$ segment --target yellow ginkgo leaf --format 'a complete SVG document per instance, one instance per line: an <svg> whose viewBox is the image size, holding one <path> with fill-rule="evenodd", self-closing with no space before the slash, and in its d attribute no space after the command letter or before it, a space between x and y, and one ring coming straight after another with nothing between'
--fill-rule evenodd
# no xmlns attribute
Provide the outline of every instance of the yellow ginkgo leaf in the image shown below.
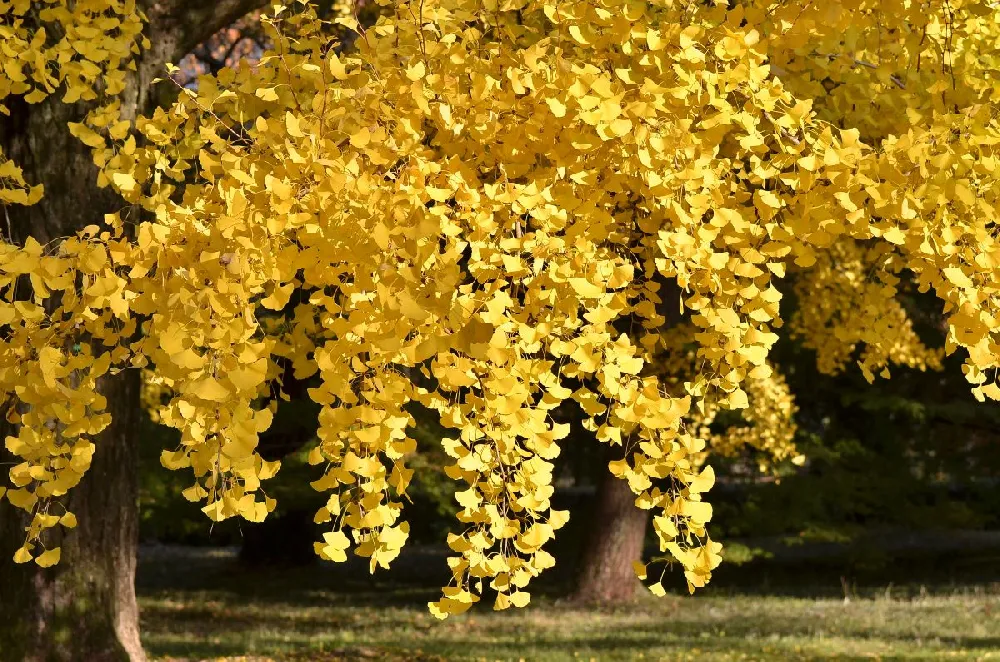
<svg viewBox="0 0 1000 662"><path fill-rule="evenodd" d="M57 564L61 558L61 548L57 547L44 552L35 558L37 565L43 568L47 568Z"/></svg>

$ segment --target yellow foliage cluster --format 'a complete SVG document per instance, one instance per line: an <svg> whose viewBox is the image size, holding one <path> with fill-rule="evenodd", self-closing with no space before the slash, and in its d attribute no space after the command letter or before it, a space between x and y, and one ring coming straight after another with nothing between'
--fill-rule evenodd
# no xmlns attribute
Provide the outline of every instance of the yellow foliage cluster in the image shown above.
<svg viewBox="0 0 1000 662"><path fill-rule="evenodd" d="M275 505L260 487L279 467L256 454L257 436L270 426L281 364L321 381L309 394L321 407L315 488L331 495L316 520L330 523L318 555L342 561L351 548L375 567L389 565L408 537L401 506L411 474L410 402L428 407L453 434L445 441L464 530L449 539L454 580L430 609L441 617L468 609L487 584L496 591L496 609L527 604L529 581L554 562L543 547L568 516L551 508L553 463L568 432L549 413L568 399L579 403L599 441L626 446L627 458L609 467L635 491L638 506L651 510L661 548L682 564L691 590L706 583L721 556L706 532L714 472L702 467L707 440L724 452L749 443L780 459L793 455L794 410L784 382L766 361L781 325L779 283L793 277L807 305L793 327L818 349L825 369L836 369L861 341L866 372L891 362L935 366L940 356L920 344L893 295L901 271L942 299L950 330L946 351L967 350L966 375L978 396L998 398L1000 299L997 290L997 49L999 8L979 0L847 0L813 3L754 0L738 4L665 0L401 0L368 30L341 10L326 24L307 1L273 8L264 21L273 47L258 64L203 77L172 105L129 124L114 97L142 18L130 4L95 1L50 4L69 46L15 26L15 46L2 55L9 95L51 91L22 53L56 64L69 99L87 96L99 70L108 102L71 130L94 151L100 182L149 214L130 240L116 216L54 246L4 246L0 259L3 324L0 383L21 426L6 446L24 462L11 470L10 502L36 514L19 561L55 562L57 550L42 551L44 529L73 521L48 514L51 503L79 480L95 448L88 439L108 424L95 380L110 369L148 368L167 397L158 419L181 431L181 445L161 456L166 468L192 470L195 481L185 493L216 520L236 516L259 522ZM689 320L682 365L655 367L677 342L664 333L664 306L678 307ZM706 429L720 409L747 409L744 430L712 440ZM337 54L334 27L358 31L357 52ZM78 39L107 19L106 39ZM664 300L663 281L676 282L680 300Z"/></svg>
<svg viewBox="0 0 1000 662"><path fill-rule="evenodd" d="M741 410L743 420L738 424L727 426L720 430L717 419L725 409L716 400L702 399L697 401L681 424L681 429L695 438L707 441L705 449L692 458L696 465L702 465L713 454L724 457L733 457L748 449L758 450L759 471L764 472L776 464L788 459L799 464L805 459L797 453L794 440L798 428L794 418L797 411L792 394L784 377L768 364L770 371L764 376L747 377L743 387L747 395L747 406ZM668 393L677 397L683 396L700 369L698 346L694 339L694 329L690 323L679 323L661 331L659 345L649 361L650 369L660 376Z"/></svg>
<svg viewBox="0 0 1000 662"><path fill-rule="evenodd" d="M143 18L134 0L12 0L0 4L0 114L10 114L5 102L12 96L22 97L27 103L37 104L59 91L65 104L98 99L98 94L117 95L125 89L127 71L136 69L132 58L149 42L142 37ZM0 152L0 204L35 204L44 193L41 185L30 186L19 167Z"/></svg>
<svg viewBox="0 0 1000 662"><path fill-rule="evenodd" d="M816 349L819 370L831 374L840 372L851 358L858 343L866 343L857 364L867 379L872 381L877 370L884 377L889 377L888 362L923 370L941 368L942 350L926 347L917 335L905 310L896 298L899 278L884 269L893 263L903 267L881 243L866 249L854 242L841 242L820 255L815 266L797 279L794 288L795 294L803 303L791 320L790 331L793 336L801 338L805 347Z"/></svg>

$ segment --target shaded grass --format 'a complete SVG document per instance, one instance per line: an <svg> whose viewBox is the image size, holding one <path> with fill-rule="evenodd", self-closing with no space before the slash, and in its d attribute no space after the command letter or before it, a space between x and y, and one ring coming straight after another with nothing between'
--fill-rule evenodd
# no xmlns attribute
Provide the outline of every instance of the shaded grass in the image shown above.
<svg viewBox="0 0 1000 662"><path fill-rule="evenodd" d="M437 596L443 562L437 550L415 550L399 560L399 568L372 578L362 564L318 565L292 569L249 569L238 566L230 556L186 553L143 558L139 584L144 643L154 659L173 660L237 659L322 661L364 659L431 660L863 660L1000 660L1000 585L990 583L851 587L850 583L803 584L793 571L780 576L786 583L776 585L777 567L770 566L766 591L761 588L762 566L746 567L727 580L692 597L678 593L658 599L644 593L634 604L614 609L580 609L559 599L559 583L542 586L527 609L495 613L482 604L466 615L439 622L427 613L425 603Z"/></svg>

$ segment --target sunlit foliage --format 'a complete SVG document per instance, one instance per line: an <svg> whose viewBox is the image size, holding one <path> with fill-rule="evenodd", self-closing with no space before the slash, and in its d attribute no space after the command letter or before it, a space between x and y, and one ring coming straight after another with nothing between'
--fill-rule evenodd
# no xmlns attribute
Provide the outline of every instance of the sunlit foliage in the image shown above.
<svg viewBox="0 0 1000 662"><path fill-rule="evenodd" d="M724 452L749 443L780 459L794 456L791 395L766 360L781 327L782 280L794 280L801 310L791 329L817 349L824 370L839 370L862 342L861 368L871 377L891 363L936 368L941 356L921 343L893 294L903 276L941 299L949 327L946 351L966 351L965 373L977 397L998 398L997 161L997 8L982 1L680 2L508 0L426 0L388 4L376 25L365 29L345 10L321 21L309 3L272 7L262 20L270 47L260 61L202 77L172 104L134 122L123 120L116 95L139 43L142 18L130 3L52 1L3 5L0 90L34 103L58 91L67 102L102 95L103 105L70 130L92 149L100 180L146 214L132 235L124 232L124 212L52 245L2 246L0 381L19 431L6 446L24 461L11 470L7 501L35 515L17 560L54 564L60 550L45 548L45 529L75 523L57 499L81 479L108 418L96 380L110 369L147 368L167 397L158 420L181 431L181 446L163 451L163 466L193 472L186 495L215 520L236 516L260 522L274 506L261 484L280 468L256 455L257 436L271 424L283 365L320 382L308 395L321 407L314 488L331 495L316 519L330 526L316 552L335 562L351 551L384 568L397 556L409 533L403 514L413 404L433 410L453 435L444 440L464 531L449 537L453 581L430 610L442 616L467 610L487 584L496 591L496 608L527 604L529 580L554 563L543 547L568 516L551 508L553 460L569 430L549 415L566 400L577 401L599 441L626 446L625 459L610 465L652 517L662 551L681 564L691 590L705 584L722 557L706 531L714 473L702 464L707 442ZM6 162L4 204L30 204L43 194ZM715 438L707 428L721 409L747 410L743 430ZM334 48L343 28L358 33L350 53Z"/></svg>

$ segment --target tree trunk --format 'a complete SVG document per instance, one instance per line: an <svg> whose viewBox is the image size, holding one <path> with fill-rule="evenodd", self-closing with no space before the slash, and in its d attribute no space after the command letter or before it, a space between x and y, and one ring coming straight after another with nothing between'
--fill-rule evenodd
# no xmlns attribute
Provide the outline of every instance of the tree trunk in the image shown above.
<svg viewBox="0 0 1000 662"><path fill-rule="evenodd" d="M610 604L626 602L634 598L636 590L640 585L632 565L634 561L641 561L650 513L635 506L635 495L626 482L613 476L607 468L608 462L622 459L621 450L608 447L600 471L600 479L593 509L587 526L583 552L578 567L577 582L572 599L582 603L599 603ZM681 322L683 315L675 304L682 292L675 282L657 274L655 278L660 287L661 301L656 310L665 317L667 327ZM617 332L630 334L632 330L641 327L641 320L630 315L615 320L614 325ZM632 336L633 342L638 346L640 338Z"/></svg>
<svg viewBox="0 0 1000 662"><path fill-rule="evenodd" d="M94 439L96 449L90 470L63 501L78 517L78 528L61 532L62 560L57 566L43 570L33 563L16 566L11 558L25 537L26 513L0 502L0 660L14 662L99 662L125 660L140 662L146 659L139 639L139 616L134 586L138 523L138 448L139 376L135 370L104 378L101 390L114 421L109 428ZM96 188L96 172L90 149L70 134L66 122L81 122L89 109L83 104L63 104L60 91L38 105L29 105L19 98L4 99L12 112L0 118L0 143L4 154L20 166L30 184L44 184L44 196L37 205L2 207L0 227L7 240L20 244L30 235L42 244L71 235L89 224L101 224L105 214L120 210L127 205L108 190ZM211 3L195 0L139 0L149 20L146 33L153 45L143 54L120 99L123 119L134 119L158 103L149 81L164 74L164 62L178 60L186 51L262 2L258 0L221 0ZM10 467L11 456L0 443L0 466ZM5 423L0 437L12 432Z"/></svg>
<svg viewBox="0 0 1000 662"><path fill-rule="evenodd" d="M632 599L639 584L632 566L633 561L641 560L649 513L635 506L635 496L626 482L611 475L604 464L578 572L577 585L573 596L574 602L612 604L626 602Z"/></svg>
<svg viewBox="0 0 1000 662"><path fill-rule="evenodd" d="M134 433L138 410L138 375L132 370L106 380L104 390L114 422L94 441L98 449L83 480L64 497L67 507L77 515L78 527L62 535L62 560L54 568L42 569L33 564L15 565L10 558L23 541L28 517L8 504L0 508L0 620L0 660L35 662L54 660L99 662L125 660L136 662L146 659L139 640L138 613L134 586L138 524L137 495L137 447Z"/></svg>
<svg viewBox="0 0 1000 662"><path fill-rule="evenodd" d="M8 504L0 504L0 618L5 625L0 630L0 660L77 661L146 660L139 639L138 611L134 587L138 523L137 494L138 461L136 426L139 407L138 374L132 369L103 379L101 388L114 422L93 440L96 448L91 466L79 485L62 498L67 508L78 516L78 527L54 532L63 551L59 565L45 570L32 563L16 566L10 557L23 541L29 517ZM18 99L11 103L11 114L0 126L4 152L23 168L27 181L45 185L44 197L34 206L5 208L7 239L21 245L29 235L44 244L72 234L88 224L101 224L104 214L119 210L124 204L107 190L97 189L91 150L68 132L67 121L79 121L88 110L84 106L62 104L58 94L35 106Z"/></svg>

